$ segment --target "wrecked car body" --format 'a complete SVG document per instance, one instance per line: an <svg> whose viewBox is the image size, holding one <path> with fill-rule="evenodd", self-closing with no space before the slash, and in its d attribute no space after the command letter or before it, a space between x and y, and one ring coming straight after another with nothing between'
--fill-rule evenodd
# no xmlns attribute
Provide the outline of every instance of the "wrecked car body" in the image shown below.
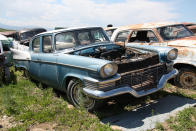
<svg viewBox="0 0 196 131"><path fill-rule="evenodd" d="M12 54L10 50L11 43L10 42L5 36L1 35L0 36L0 85L4 83L5 83L9 82L10 78L10 66L12 66Z"/></svg>
<svg viewBox="0 0 196 131"><path fill-rule="evenodd" d="M22 30L18 32L18 36L16 40L21 42L19 43L23 45L29 46L29 42L31 38L37 34L44 32L46 32L46 29L42 28L32 28L34 29L30 29Z"/></svg>
<svg viewBox="0 0 196 131"><path fill-rule="evenodd" d="M125 47L114 44L109 39L102 28L98 27L86 27L84 28L70 28L42 33L33 37L30 44L29 53L25 55L21 52L13 49L15 64L16 68L21 68L27 71L33 79L37 80L45 85L51 86L66 93L69 100L76 106L82 106L89 110L92 110L96 108L100 105L101 99L106 99L118 95L128 93L136 97L141 97L155 92L163 88L168 79L172 78L177 74L177 70L173 69L173 61L177 56L177 50L170 47L159 47L155 48L150 46L129 46ZM175 53L176 56L172 56L171 52Z"/></svg>
<svg viewBox="0 0 196 131"><path fill-rule="evenodd" d="M195 55L196 47L196 38L190 30L182 24L167 22L169 23L148 23L144 24L132 25L124 27L122 27L115 31L113 37L112 35L112 40L119 44L138 45L144 45L161 46L165 46L177 48L179 52L178 53L178 57L174 62L174 67L178 69L180 73L176 76L174 81L177 86L192 89L196 89L196 53ZM122 41L118 38L118 34L121 32L126 32L126 30L130 32L128 36Z"/></svg>
<svg viewBox="0 0 196 131"><path fill-rule="evenodd" d="M13 46L12 48L24 51L28 51L29 47L29 43L32 37L36 35L37 34L44 32L48 31L47 30L43 28L34 28L30 29L26 29L18 31L12 31L2 32L1 34L5 35L6 37L13 38L14 42L13 40Z"/></svg>

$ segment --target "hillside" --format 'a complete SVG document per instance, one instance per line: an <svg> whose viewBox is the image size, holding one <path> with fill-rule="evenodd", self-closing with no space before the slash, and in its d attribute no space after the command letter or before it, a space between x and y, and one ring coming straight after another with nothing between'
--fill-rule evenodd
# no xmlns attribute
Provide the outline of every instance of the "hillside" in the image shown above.
<svg viewBox="0 0 196 131"><path fill-rule="evenodd" d="M0 32L11 31L13 30L9 30L1 28L0 27Z"/></svg>

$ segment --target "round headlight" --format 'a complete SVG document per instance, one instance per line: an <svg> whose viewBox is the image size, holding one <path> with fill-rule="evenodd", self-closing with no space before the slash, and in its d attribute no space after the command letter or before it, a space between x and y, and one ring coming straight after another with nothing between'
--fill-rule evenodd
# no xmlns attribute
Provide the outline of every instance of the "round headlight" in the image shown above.
<svg viewBox="0 0 196 131"><path fill-rule="evenodd" d="M169 60L173 60L177 58L178 53L177 49L173 49L169 51L167 55L167 59Z"/></svg>
<svg viewBox="0 0 196 131"><path fill-rule="evenodd" d="M103 69L104 73L108 76L112 73L114 69L113 68L112 64L106 64Z"/></svg>
<svg viewBox="0 0 196 131"><path fill-rule="evenodd" d="M113 63L109 63L109 64L104 65L101 70L100 73L103 78L105 78L113 75L117 73L118 68L117 64Z"/></svg>

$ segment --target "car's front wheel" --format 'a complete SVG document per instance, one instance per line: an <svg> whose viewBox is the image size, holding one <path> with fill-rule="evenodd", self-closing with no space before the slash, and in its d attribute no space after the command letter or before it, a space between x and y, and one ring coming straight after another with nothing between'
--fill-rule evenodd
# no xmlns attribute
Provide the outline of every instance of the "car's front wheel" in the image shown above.
<svg viewBox="0 0 196 131"><path fill-rule="evenodd" d="M77 107L81 107L87 109L88 111L92 111L96 109L101 106L102 100L99 101L92 98L91 98L84 93L83 90L84 85L83 84L80 80L76 79L71 79L69 83L67 89L67 96L69 100L73 105Z"/></svg>
<svg viewBox="0 0 196 131"><path fill-rule="evenodd" d="M196 89L196 71L193 69L185 68L181 68L180 70L179 68L179 73L176 78L176 80L175 80L177 85L180 87L190 89Z"/></svg>

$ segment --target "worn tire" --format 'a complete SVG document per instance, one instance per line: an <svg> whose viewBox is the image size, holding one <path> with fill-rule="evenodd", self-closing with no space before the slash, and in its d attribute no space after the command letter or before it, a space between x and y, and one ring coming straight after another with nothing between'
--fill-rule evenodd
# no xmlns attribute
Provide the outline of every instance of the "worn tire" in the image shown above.
<svg viewBox="0 0 196 131"><path fill-rule="evenodd" d="M84 108L89 111L93 111L97 109L102 105L103 101L101 100L97 100L89 97L85 94L82 91L83 85L81 81L77 79L72 79L71 81L70 79L67 89L67 97L70 102L76 107L79 107Z"/></svg>
<svg viewBox="0 0 196 131"><path fill-rule="evenodd" d="M180 71L179 72L175 79L175 84L179 87L188 89L192 89L196 90L196 70L188 68L182 68L178 70Z"/></svg>

